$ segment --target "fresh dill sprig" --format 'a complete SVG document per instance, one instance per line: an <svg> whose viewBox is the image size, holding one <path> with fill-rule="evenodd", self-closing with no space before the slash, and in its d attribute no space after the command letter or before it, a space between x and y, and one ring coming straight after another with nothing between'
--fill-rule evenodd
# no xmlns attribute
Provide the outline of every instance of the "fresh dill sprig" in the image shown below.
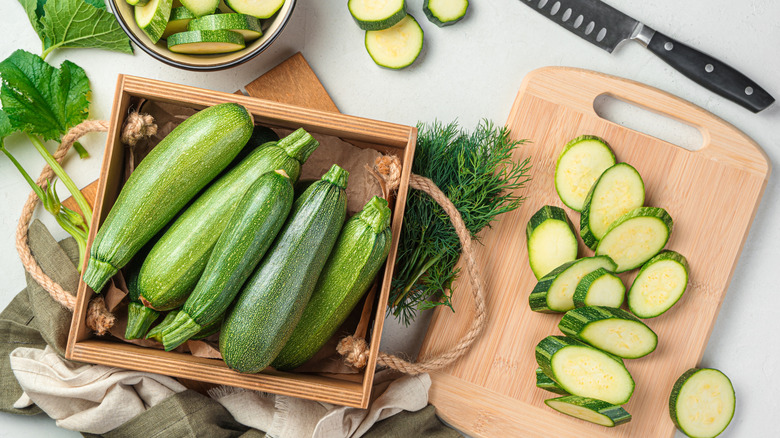
<svg viewBox="0 0 780 438"><path fill-rule="evenodd" d="M519 207L524 198L517 193L529 180L529 158L519 161L513 159L513 151L525 141L511 141L507 127L498 128L484 119L471 134L460 129L456 121L446 125L436 122L430 125L418 124L418 137L412 172L431 179L453 203L460 213L473 238L499 215ZM455 266L460 256L461 246L456 232L444 210L427 194L413 189L408 195L392 284L388 311L407 326L420 311L442 305L454 310L451 301L453 283L459 273Z"/></svg>

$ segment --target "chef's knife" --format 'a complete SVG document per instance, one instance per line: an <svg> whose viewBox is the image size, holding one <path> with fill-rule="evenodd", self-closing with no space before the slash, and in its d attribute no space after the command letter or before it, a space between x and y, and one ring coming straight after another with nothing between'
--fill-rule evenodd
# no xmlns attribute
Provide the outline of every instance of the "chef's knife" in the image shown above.
<svg viewBox="0 0 780 438"><path fill-rule="evenodd" d="M639 22L599 0L519 0L533 9L577 35L610 53L622 42L626 40L637 41L674 68L702 86L756 113L771 105L775 100L770 94L750 79L735 69L717 59L679 42Z"/></svg>

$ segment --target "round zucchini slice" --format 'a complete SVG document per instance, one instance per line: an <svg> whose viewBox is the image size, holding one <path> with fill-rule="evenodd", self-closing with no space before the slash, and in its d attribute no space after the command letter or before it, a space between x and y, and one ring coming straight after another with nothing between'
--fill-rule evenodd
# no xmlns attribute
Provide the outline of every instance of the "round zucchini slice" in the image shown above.
<svg viewBox="0 0 780 438"><path fill-rule="evenodd" d="M386 0L382 1L372 0L349 0L348 5L349 11L359 28L366 30L382 30L390 28L402 20L407 15L405 9L405 0Z"/></svg>
<svg viewBox="0 0 780 438"><path fill-rule="evenodd" d="M634 269L639 267L661 251L666 244L672 231L673 223L671 216L662 208L652 207L641 207L627 213L612 224L596 248L596 255L607 255L617 264L617 268L614 272L619 273Z"/></svg>
<svg viewBox="0 0 780 438"><path fill-rule="evenodd" d="M686 258L679 253L669 250L664 250L643 265L628 292L628 307L637 316L641 318L651 318L659 316L671 308L682 296L687 288L689 267Z"/></svg>
<svg viewBox="0 0 780 438"><path fill-rule="evenodd" d="M595 306L587 306L574 309L565 314L558 326L563 334L587 343L606 352L622 358L634 359L648 355L655 350L658 340L657 335L646 325L628 312L618 308Z"/></svg>
<svg viewBox="0 0 780 438"><path fill-rule="evenodd" d="M451 25L461 20L465 15L469 6L469 0L425 0L423 7L424 12L429 21L440 27Z"/></svg>
<svg viewBox="0 0 780 438"><path fill-rule="evenodd" d="M367 51L377 65L392 69L400 69L411 65L417 58L422 50L423 42L423 30L411 15L407 15L399 22L386 30L366 31L365 44Z"/></svg>
<svg viewBox="0 0 780 438"><path fill-rule="evenodd" d="M264 19L269 18L275 14L282 6L285 2L285 0L225 0L230 9L236 12L253 16L260 19Z"/></svg>
<svg viewBox="0 0 780 438"><path fill-rule="evenodd" d="M729 424L734 415L736 402L735 393L731 382L725 374L718 370L706 368L700 369L692 368L681 375L673 386L669 401L670 416L676 427L690 437L699 438L712 438L721 434Z"/></svg>
<svg viewBox="0 0 780 438"><path fill-rule="evenodd" d="M245 41L252 41L262 36L262 31L260 21L255 17L244 14L236 13L227 13L223 14L214 14L195 19L189 22L188 30L192 31L201 30L227 30L236 32L242 35Z"/></svg>
<svg viewBox="0 0 780 438"><path fill-rule="evenodd" d="M598 243L604 236L611 225L622 216L630 211L643 205L645 197L644 183L639 173L631 165L624 163L619 163L604 171L589 191L582 209L580 220L580 233L584 242L589 248L594 249Z"/></svg>
<svg viewBox="0 0 780 438"><path fill-rule="evenodd" d="M597 136L585 135L573 139L565 145L557 161L554 178L556 191L564 204L575 211L581 212L590 189L604 171L616 163L615 155L606 141Z"/></svg>
<svg viewBox="0 0 780 438"><path fill-rule="evenodd" d="M597 256L593 257L582 258L562 265L547 274L538 282L529 296L529 305L532 311L548 313L565 312L574 308L573 297L577 285L584 276L600 268L604 268L611 271L615 269L616 265L609 257Z"/></svg>
<svg viewBox="0 0 780 438"><path fill-rule="evenodd" d="M222 30L216 31L204 31L189 31L171 35L168 39L168 47L172 52L190 54L215 54L233 52L245 48L244 38L236 32Z"/></svg>
<svg viewBox="0 0 780 438"><path fill-rule="evenodd" d="M530 218L526 228L528 256L530 267L538 280L559 266L576 259L578 250L578 244L573 225L562 208L554 206L546 205L541 208Z"/></svg>
<svg viewBox="0 0 780 438"><path fill-rule="evenodd" d="M600 268L584 276L577 285L572 299L575 307L592 306L604 306L617 308L621 306L624 300L625 292L625 287L622 280L604 268Z"/></svg>

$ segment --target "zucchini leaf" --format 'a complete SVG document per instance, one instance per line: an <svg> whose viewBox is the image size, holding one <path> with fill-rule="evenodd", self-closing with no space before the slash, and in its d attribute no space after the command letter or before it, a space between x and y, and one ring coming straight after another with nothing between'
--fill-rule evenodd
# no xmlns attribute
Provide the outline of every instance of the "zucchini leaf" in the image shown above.
<svg viewBox="0 0 780 438"><path fill-rule="evenodd" d="M3 146L3 141L5 137L16 131L12 126L9 119L7 114L0 108L0 148L4 147Z"/></svg>
<svg viewBox="0 0 780 438"><path fill-rule="evenodd" d="M51 66L38 56L22 50L17 50L0 64L0 75L2 79L2 86L0 90L0 101L13 129L43 136L46 140L57 139L71 128L86 119L88 115L90 86L89 81L83 69L69 61L64 61L59 69Z"/></svg>

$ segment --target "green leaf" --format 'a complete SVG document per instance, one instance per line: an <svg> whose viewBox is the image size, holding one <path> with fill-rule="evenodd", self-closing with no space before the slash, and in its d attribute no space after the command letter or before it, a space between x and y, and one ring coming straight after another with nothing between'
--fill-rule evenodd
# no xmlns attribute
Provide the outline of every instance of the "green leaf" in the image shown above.
<svg viewBox="0 0 780 438"><path fill-rule="evenodd" d="M47 1L43 8L44 12L41 22L43 29L42 34L46 45L43 57L56 47L69 48L98 48L126 53L134 53L127 37L113 15L104 9L100 9L82 0L57 0L55 1Z"/></svg>
<svg viewBox="0 0 780 438"><path fill-rule="evenodd" d="M83 0L87 3L97 8L105 10L106 9L106 5L104 0ZM39 2L42 1L45 3L46 0L38 0Z"/></svg>
<svg viewBox="0 0 780 438"><path fill-rule="evenodd" d="M12 126L7 114L0 108L0 147L2 147L4 138L6 137L15 131Z"/></svg>
<svg viewBox="0 0 780 438"><path fill-rule="evenodd" d="M63 62L60 69L54 68L36 55L21 50L17 51L0 63L0 75L2 79L2 88L0 88L0 100L13 128L33 134L41 135L46 139L57 139L72 127L86 119L88 115L90 86L89 81L83 69L69 61Z"/></svg>
<svg viewBox="0 0 780 438"><path fill-rule="evenodd" d="M32 26L43 42L43 31L42 26L39 20L43 15L43 4L45 4L46 0L18 0L24 9Z"/></svg>

